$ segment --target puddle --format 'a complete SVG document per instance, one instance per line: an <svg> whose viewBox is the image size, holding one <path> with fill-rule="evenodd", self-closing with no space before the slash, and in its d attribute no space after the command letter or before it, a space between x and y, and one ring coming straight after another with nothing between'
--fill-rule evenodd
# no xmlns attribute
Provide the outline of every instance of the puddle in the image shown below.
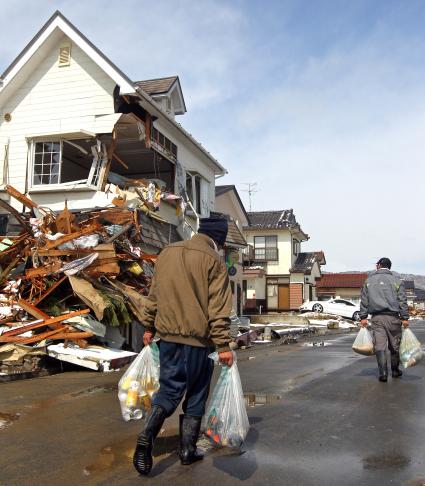
<svg viewBox="0 0 425 486"><path fill-rule="evenodd" d="M9 426L14 422L19 419L20 415L19 413L11 414L13 413L0 413L0 430L5 428Z"/></svg>
<svg viewBox="0 0 425 486"><path fill-rule="evenodd" d="M272 404L276 402L281 399L281 395L271 394L252 394L246 393L248 394L244 394L244 398L246 406L251 407L255 407L267 405Z"/></svg>
<svg viewBox="0 0 425 486"><path fill-rule="evenodd" d="M82 474L87 477L98 476L105 472L121 467L127 468L132 461L137 439L137 434L132 434L131 436L113 443L102 448L93 462L83 468ZM170 429L166 431L167 436L163 436L159 435L155 442L153 453L154 461L157 462L163 457L177 451L179 442L178 431ZM160 433L165 432L164 428Z"/></svg>
<svg viewBox="0 0 425 486"><path fill-rule="evenodd" d="M393 468L403 468L409 465L412 459L398 454L383 454L381 455L370 456L362 460L364 469L373 469L375 470Z"/></svg>

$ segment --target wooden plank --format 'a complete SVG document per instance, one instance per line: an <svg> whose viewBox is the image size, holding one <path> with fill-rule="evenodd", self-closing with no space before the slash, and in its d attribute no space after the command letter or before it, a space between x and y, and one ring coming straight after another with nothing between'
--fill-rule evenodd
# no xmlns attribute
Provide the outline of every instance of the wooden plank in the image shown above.
<svg viewBox="0 0 425 486"><path fill-rule="evenodd" d="M127 164L123 161L122 160L116 153L117 152L114 152L112 158L121 164L124 168L128 170L129 168Z"/></svg>
<svg viewBox="0 0 425 486"><path fill-rule="evenodd" d="M69 277L65 276L64 276L56 282L49 288L48 288L46 292L42 294L39 298L34 300L32 303L32 304L36 306L42 301L49 295L58 287Z"/></svg>
<svg viewBox="0 0 425 486"><path fill-rule="evenodd" d="M26 207L31 208L31 209L38 208L38 205L33 201L13 187L9 185L6 185L5 188L8 194L16 199L20 202Z"/></svg>
<svg viewBox="0 0 425 486"><path fill-rule="evenodd" d="M82 309L84 310L74 311L70 313L45 320L39 320L35 321L30 324L8 331L4 332L0 337L0 343L3 337L6 337L21 334L29 330L31 330L45 326L47 326L55 329L59 327L58 323L76 316L82 315L90 313L90 309Z"/></svg>
<svg viewBox="0 0 425 486"><path fill-rule="evenodd" d="M28 231L32 231L31 227L28 221L14 208L5 201L1 199L0 200L0 206L13 215L21 225L22 226Z"/></svg>
<svg viewBox="0 0 425 486"><path fill-rule="evenodd" d="M49 275L53 273L57 273L62 267L62 262L58 260L53 262L47 263L40 267L27 269L25 273L26 278L33 279L31 278L43 277Z"/></svg>
<svg viewBox="0 0 425 486"><path fill-rule="evenodd" d="M56 240L51 241L51 240L47 241L45 246L49 249L53 249L62 244L73 240L82 236L94 233L101 228L99 224L92 223L89 227L84 228L77 232L62 236Z"/></svg>
<svg viewBox="0 0 425 486"><path fill-rule="evenodd" d="M23 309L31 315L36 318L39 319L47 320L51 318L51 317L30 303L24 300L25 299L22 299L18 300L17 305Z"/></svg>

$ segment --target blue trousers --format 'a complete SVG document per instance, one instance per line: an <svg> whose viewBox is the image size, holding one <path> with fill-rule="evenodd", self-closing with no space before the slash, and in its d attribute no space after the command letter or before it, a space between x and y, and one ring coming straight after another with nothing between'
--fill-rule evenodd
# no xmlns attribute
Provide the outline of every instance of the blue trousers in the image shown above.
<svg viewBox="0 0 425 486"><path fill-rule="evenodd" d="M159 405L166 411L167 417L172 415L185 395L185 399L182 407L184 413L196 417L200 417L204 415L214 366L213 361L207 356L215 350L211 348L198 347L182 344L160 341L160 388L153 398L153 405Z"/></svg>

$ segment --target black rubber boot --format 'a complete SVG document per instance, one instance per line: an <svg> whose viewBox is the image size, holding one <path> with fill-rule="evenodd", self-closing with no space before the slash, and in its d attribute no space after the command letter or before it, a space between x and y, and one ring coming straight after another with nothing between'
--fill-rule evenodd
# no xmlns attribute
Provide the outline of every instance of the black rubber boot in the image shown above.
<svg viewBox="0 0 425 486"><path fill-rule="evenodd" d="M159 432L160 431L166 417L166 412L160 405L154 405L149 416L146 420L143 431L139 434L136 447L133 458L133 464L136 470L142 475L147 475L151 471L153 463L152 454L153 443Z"/></svg>
<svg viewBox="0 0 425 486"><path fill-rule="evenodd" d="M182 465L189 465L195 462L203 459L203 455L198 453L196 447L201 425L202 417L196 417L184 414L186 415L180 415L180 449L179 454Z"/></svg>
<svg viewBox="0 0 425 486"><path fill-rule="evenodd" d="M388 378L387 360L387 356L385 351L376 351L376 356L378 365L379 373L379 381L383 382L387 382Z"/></svg>
<svg viewBox="0 0 425 486"><path fill-rule="evenodd" d="M400 361L399 354L397 353L395 354L391 354L391 363L392 377L394 378L398 378L402 376L403 374L401 370L399 369Z"/></svg>

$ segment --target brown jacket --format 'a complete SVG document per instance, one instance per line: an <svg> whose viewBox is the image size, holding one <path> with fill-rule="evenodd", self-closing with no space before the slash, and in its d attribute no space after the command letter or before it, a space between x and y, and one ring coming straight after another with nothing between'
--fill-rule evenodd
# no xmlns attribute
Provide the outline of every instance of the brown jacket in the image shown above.
<svg viewBox="0 0 425 486"><path fill-rule="evenodd" d="M207 235L195 234L191 240L179 242L165 247L158 258L150 292L143 313L143 323L146 329L154 332L165 341L180 343L203 347L215 345L218 351L229 350L229 334L232 297L225 264L215 250L213 241Z"/></svg>

